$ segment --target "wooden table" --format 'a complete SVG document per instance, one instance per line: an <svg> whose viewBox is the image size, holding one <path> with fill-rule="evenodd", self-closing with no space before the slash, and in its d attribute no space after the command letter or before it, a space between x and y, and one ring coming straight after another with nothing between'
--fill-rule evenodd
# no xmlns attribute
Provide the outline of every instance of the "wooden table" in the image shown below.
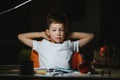
<svg viewBox="0 0 120 80"><path fill-rule="evenodd" d="M36 73L32 75L23 75L19 74L19 66L14 66L16 65L12 66L14 65L10 66L12 65L6 65L6 67L2 66L1 68L0 66L0 80L120 80L120 74L115 75L115 74L108 75L108 74L103 75L99 74L82 74L78 71L74 71L70 73L61 74L54 76L53 77L53 72L48 72L45 74L40 74Z"/></svg>

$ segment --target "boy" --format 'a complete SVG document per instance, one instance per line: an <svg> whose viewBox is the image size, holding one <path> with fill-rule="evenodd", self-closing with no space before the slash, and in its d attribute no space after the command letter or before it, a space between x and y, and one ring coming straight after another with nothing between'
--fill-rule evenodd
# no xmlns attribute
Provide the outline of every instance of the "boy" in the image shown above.
<svg viewBox="0 0 120 80"><path fill-rule="evenodd" d="M92 33L78 32L73 32L68 34L68 22L67 18L64 14L60 13L52 13L47 16L47 29L45 31L41 32L33 32L18 34L18 39L26 45L30 47L38 53L40 65L41 68L58 68L56 67L63 68L70 68L69 59L70 61L71 56L75 51L79 51L79 47L82 47L92 40L94 36ZM34 38L44 38L40 41L34 40ZM77 39L76 41L72 41L68 38L73 38Z"/></svg>

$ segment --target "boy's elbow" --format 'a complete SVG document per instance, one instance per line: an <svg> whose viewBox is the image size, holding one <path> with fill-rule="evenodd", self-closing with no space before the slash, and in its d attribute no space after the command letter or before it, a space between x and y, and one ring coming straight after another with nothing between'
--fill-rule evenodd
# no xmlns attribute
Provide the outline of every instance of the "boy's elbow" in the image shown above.
<svg viewBox="0 0 120 80"><path fill-rule="evenodd" d="M90 36L91 41L94 37L94 34L92 32L90 35Z"/></svg>
<svg viewBox="0 0 120 80"><path fill-rule="evenodd" d="M24 36L22 34L18 34L17 37L19 40Z"/></svg>
<svg viewBox="0 0 120 80"><path fill-rule="evenodd" d="M21 35L19 34L18 34L17 37L19 40Z"/></svg>

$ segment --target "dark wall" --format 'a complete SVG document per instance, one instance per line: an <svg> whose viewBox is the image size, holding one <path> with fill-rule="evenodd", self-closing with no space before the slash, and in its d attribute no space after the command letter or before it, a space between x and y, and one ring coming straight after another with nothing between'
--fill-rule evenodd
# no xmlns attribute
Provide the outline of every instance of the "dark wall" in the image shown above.
<svg viewBox="0 0 120 80"><path fill-rule="evenodd" d="M30 3L28 4L26 4L16 9L10 10L12 11L8 11L5 13L0 15L0 28L1 26L0 33L0 52L1 50L0 57L0 64L18 64L19 56L19 51L22 50L20 49L25 47L25 46L19 42L17 38L17 34L20 33L29 31L30 27L29 29L30 25ZM1 13L20 4L24 2L25 1L27 0L3 0L1 1L0 2L1 5L0 10Z"/></svg>
<svg viewBox="0 0 120 80"><path fill-rule="evenodd" d="M120 22L120 11L119 10L120 6L118 1L116 0L115 1L111 0L102 0L102 18L101 23L102 21L101 32L101 43L107 42L107 43L111 42L116 48L120 48L120 41L119 43L120 39L120 35L119 37L120 31L119 30L120 24L119 20Z"/></svg>
<svg viewBox="0 0 120 80"><path fill-rule="evenodd" d="M48 13L52 11L56 11L65 12L69 18L70 22L70 26L71 30L76 31L80 31L91 32L95 34L95 37L93 41L85 47L83 48L85 52L84 52L86 56L85 58L89 60L92 60L92 57L89 57L92 55L93 57L93 52L94 48L98 48L103 44L105 40L110 41L116 45L117 46L119 46L120 37L119 36L120 32L118 28L119 28L120 23L118 22L120 17L119 9L119 5L118 1L114 0L79 0L75 2L74 0L34 0L33 1L7 13L0 15L0 27L1 25L0 34L0 49L2 53L1 52L0 59L0 64L18 64L19 52L20 50L24 48L28 48L19 41L18 42L17 35L19 33L21 33L31 31L42 31L46 25L46 17ZM8 0L4 0L2 3L0 0L0 12L1 12L15 6L20 4L21 3L27 1L25 0L14 0L16 1ZM70 3L66 3L69 2L70 1Z"/></svg>
<svg viewBox="0 0 120 80"><path fill-rule="evenodd" d="M51 0L53 1L47 0L41 0L43 1L39 0L34 0L33 2L32 0L31 11L31 25L30 29L33 31L40 31L44 30L44 28L46 25L46 18L49 12L54 11L61 11L61 0Z"/></svg>

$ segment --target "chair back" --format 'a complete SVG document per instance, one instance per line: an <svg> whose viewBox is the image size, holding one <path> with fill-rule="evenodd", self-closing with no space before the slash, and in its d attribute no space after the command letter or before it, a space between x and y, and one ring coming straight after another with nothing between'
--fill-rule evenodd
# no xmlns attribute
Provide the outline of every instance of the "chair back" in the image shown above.
<svg viewBox="0 0 120 80"><path fill-rule="evenodd" d="M33 67L36 68L40 67L38 56L38 53L34 50L32 50L31 53L31 59L33 62Z"/></svg>

